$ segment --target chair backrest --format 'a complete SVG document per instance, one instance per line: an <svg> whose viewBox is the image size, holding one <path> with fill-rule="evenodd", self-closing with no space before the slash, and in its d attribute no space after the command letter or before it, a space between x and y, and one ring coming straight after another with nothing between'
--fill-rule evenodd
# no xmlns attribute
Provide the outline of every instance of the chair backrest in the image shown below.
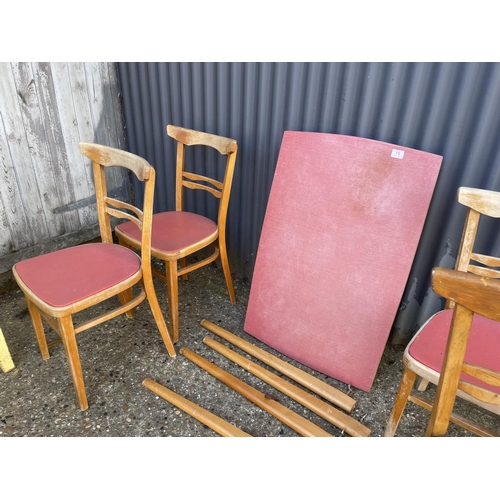
<svg viewBox="0 0 500 500"><path fill-rule="evenodd" d="M493 191L474 188L462 187L458 191L457 197L459 203L468 207L468 209L455 269L461 271L470 272L482 276L496 278L500 278L500 270L490 269L490 267L500 267L500 258L480 254L472 252L481 214L491 217L500 218L500 192ZM479 262L485 266L477 266L470 261Z"/></svg>
<svg viewBox="0 0 500 500"><path fill-rule="evenodd" d="M455 270L472 273L481 276L493 278L500 278L500 270L494 269L496 267L500 267L500 258L492 256L476 253L473 250L480 219L482 215L494 218L500 218L500 192L468 187L459 187L457 194L457 198L459 203L467 207L467 213L455 266ZM447 299L446 308L453 308L453 301Z"/></svg>
<svg viewBox="0 0 500 500"><path fill-rule="evenodd" d="M176 169L176 211L182 211L184 207L184 201L183 188L206 190L219 199L218 224L222 232L225 226L237 151L237 140L171 125L166 125L167 135L171 137L177 141ZM209 177L185 171L185 146L201 145L213 148L222 155L227 157L224 176L222 181Z"/></svg>
<svg viewBox="0 0 500 500"><path fill-rule="evenodd" d="M470 330L474 314L478 314L495 321L500 321L500 281L495 279L455 270L440 268L434 268L432 272L432 287L434 292L454 303L454 312L445 353L429 428L433 428L438 435L443 435L446 431L447 423L452 410L457 389L487 403L500 405L500 397L498 393L484 387L485 383L494 387L500 387L500 372L464 362ZM463 372L484 383L477 385L459 379Z"/></svg>
<svg viewBox="0 0 500 500"><path fill-rule="evenodd" d="M155 176L155 169L144 159L131 153L103 145L80 142L80 149L81 153L92 160L99 225L102 241L106 243L113 243L110 215L120 219L127 219L133 221L140 229L142 233L141 252L143 265L150 261L151 241L151 233ZM107 196L105 168L117 166L126 168L133 172L139 180L144 182L144 198L142 210L128 203Z"/></svg>

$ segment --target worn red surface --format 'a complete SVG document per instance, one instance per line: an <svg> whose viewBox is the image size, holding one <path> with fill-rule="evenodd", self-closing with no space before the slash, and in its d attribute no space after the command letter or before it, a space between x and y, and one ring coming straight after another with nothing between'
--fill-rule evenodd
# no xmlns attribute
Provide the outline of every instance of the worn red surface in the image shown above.
<svg viewBox="0 0 500 500"><path fill-rule="evenodd" d="M437 372L441 371L445 351L452 319L453 310L449 309L437 313L428 320L409 348L410 355L417 360ZM468 345L465 357L465 362L495 371L500 371L500 323L476 314L473 318ZM496 393L500 395L500 387L492 386L462 372L460 379L479 386Z"/></svg>
<svg viewBox="0 0 500 500"><path fill-rule="evenodd" d="M133 251L119 245L100 243L91 243L67 248L27 259L18 263L14 266L21 279L40 299L55 307L64 307L101 292L133 276L141 268L141 260Z"/></svg>
<svg viewBox="0 0 500 500"><path fill-rule="evenodd" d="M244 327L245 331L291 358L322 373L366 391L370 390L406 284L442 161L441 156L369 139L332 134L288 131L284 134L261 234Z"/></svg>

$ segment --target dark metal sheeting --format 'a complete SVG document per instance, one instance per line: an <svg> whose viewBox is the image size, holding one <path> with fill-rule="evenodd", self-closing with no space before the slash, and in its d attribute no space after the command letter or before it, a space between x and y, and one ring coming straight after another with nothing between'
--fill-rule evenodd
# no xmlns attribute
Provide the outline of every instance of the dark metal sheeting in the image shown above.
<svg viewBox="0 0 500 500"><path fill-rule="evenodd" d="M500 131L500 63L494 63L217 63L118 63L129 150L146 158L157 168L158 178L155 211L174 208L174 142L166 136L165 128L168 123L231 137L237 140L239 148L227 227L229 252L233 271L251 277L267 202L284 130L314 131L359 136L401 145L441 155L444 160L427 220L393 330L393 342L404 342L432 314L444 304L430 289L430 270L435 266L453 267L458 249L466 210L456 202L457 187L464 186L500 190L500 150L498 138ZM496 253L500 245L499 233L494 223L480 226L478 243L482 251ZM213 215L214 207L194 199L189 200L208 215ZM201 152L200 158L208 161L207 169L215 169L215 158L205 158Z"/></svg>

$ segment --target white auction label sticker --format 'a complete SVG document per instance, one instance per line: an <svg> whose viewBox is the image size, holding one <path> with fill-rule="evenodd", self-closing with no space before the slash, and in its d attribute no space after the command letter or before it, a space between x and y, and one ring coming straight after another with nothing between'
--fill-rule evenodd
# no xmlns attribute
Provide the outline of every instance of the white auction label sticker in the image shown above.
<svg viewBox="0 0 500 500"><path fill-rule="evenodd" d="M391 157L401 159L404 157L404 151L402 150L393 149L391 155Z"/></svg>

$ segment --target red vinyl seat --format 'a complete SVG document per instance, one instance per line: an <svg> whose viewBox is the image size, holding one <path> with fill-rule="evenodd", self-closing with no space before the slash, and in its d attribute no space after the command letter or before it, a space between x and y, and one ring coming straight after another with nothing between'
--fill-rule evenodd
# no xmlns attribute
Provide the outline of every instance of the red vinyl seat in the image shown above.
<svg viewBox="0 0 500 500"><path fill-rule="evenodd" d="M217 238L218 232L217 224L206 217L191 212L173 211L155 214L153 217L151 246L156 252L160 252L168 259L176 259L179 254L185 249L198 245L200 241L213 241ZM140 241L140 232L135 224L131 222L127 222L119 225L119 230L120 234L136 241Z"/></svg>
<svg viewBox="0 0 500 500"><path fill-rule="evenodd" d="M56 308L66 307L93 296L97 296L111 288L131 278L141 270L141 260L139 256L129 249L110 244L93 243L68 248L22 261L15 265L17 275L24 283L39 299Z"/></svg>
<svg viewBox="0 0 500 500"><path fill-rule="evenodd" d="M430 318L422 328L419 335L416 335L408 345L406 356L414 363L418 363L435 372L435 385L437 385L444 357L454 309L447 309L437 313ZM500 372L500 323L485 317L475 314L473 320L465 358L465 362ZM475 378L463 372L460 378L464 381L476 384L500 395L500 388ZM468 399L466 394L462 394L463 398Z"/></svg>

